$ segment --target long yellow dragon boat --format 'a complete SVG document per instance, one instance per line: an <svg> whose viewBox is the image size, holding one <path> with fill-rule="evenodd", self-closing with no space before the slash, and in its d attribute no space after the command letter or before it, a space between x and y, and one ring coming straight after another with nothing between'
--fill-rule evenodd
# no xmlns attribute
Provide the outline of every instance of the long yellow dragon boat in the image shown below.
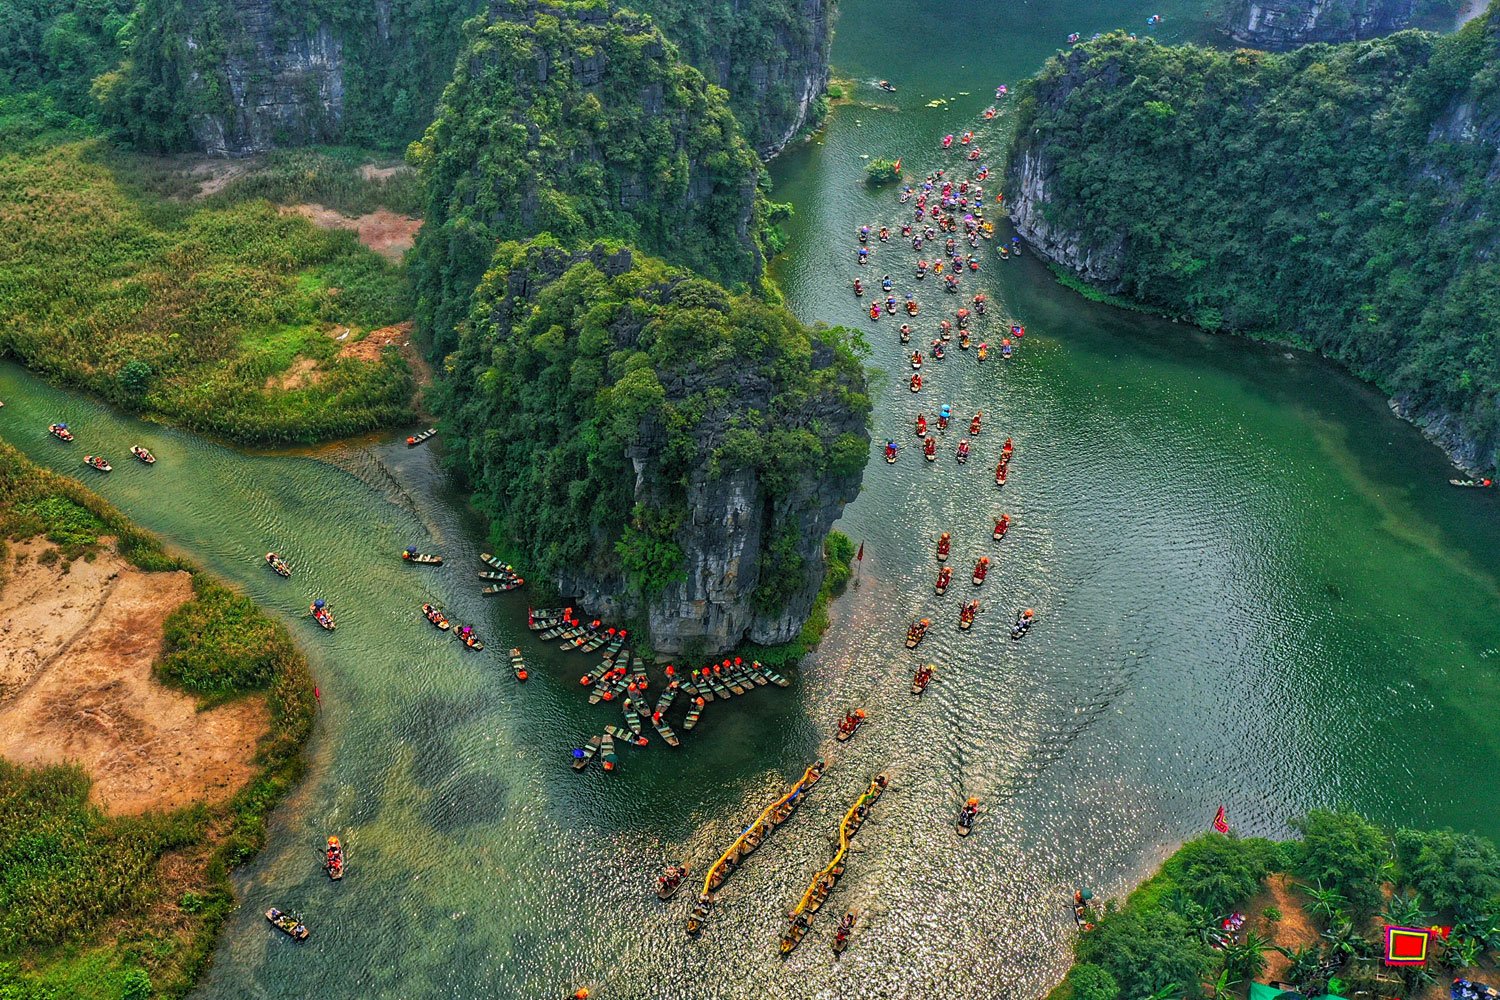
<svg viewBox="0 0 1500 1000"><path fill-rule="evenodd" d="M872 779L869 786L844 815L839 828L839 847L832 860L816 874L791 914L791 922L781 939L779 949L781 957L786 958L796 948L810 927L810 915L817 912L836 884L844 869L844 861L853 837L868 816L869 809L885 790L889 782L888 776L882 772Z"/></svg>
<svg viewBox="0 0 1500 1000"><path fill-rule="evenodd" d="M700 932L714 901L713 894L748 855L761 844L766 836L791 815L808 789L821 777L827 764L821 757L808 767L800 778L782 796L766 807L707 870L702 890L686 923L686 933L695 938Z"/></svg>

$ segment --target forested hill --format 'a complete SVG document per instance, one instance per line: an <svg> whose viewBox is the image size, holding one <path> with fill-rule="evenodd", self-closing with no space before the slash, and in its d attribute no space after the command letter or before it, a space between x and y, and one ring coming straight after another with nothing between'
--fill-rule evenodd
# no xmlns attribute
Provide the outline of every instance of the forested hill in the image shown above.
<svg viewBox="0 0 1500 1000"><path fill-rule="evenodd" d="M614 242L569 250L544 237L499 247L446 369L442 398L450 451L499 537L523 552L528 565L596 613L646 620L656 653L699 655L731 649L744 640L777 645L797 638L824 577L823 540L846 502L857 494L869 446L865 376L843 330L807 330L786 309L740 295Z"/></svg>
<svg viewBox="0 0 1500 1000"><path fill-rule="evenodd" d="M759 243L765 203L757 188L760 166L719 91L683 62L648 19L594 0L510 1L465 25L465 47L434 123L408 156L420 171L427 195L424 223L411 264L419 298L418 319L439 357L451 349L453 328L468 313L468 301L498 242L548 232L564 240L612 236L725 283L748 283L759 276L763 258Z"/></svg>
<svg viewBox="0 0 1500 1000"><path fill-rule="evenodd" d="M313 143L338 143L398 151L423 132L453 71L465 20L490 8L507 8L509 0L424 0L415 4L385 0L308 0L300 5L258 0L0 0L0 94L45 91L70 113L90 118L101 104L116 134L151 153L194 149L225 157ZM823 114L833 0L757 0L753 3L704 5L687 0L639 0L626 6L654 19L694 66L724 89L753 146L766 154L778 149L807 122Z"/></svg>
<svg viewBox="0 0 1500 1000"><path fill-rule="evenodd" d="M1281 55L1165 46L1112 34L1053 58L1023 92L1006 183L1012 219L1040 252L1104 289L1201 325L1308 344L1379 385L1467 467L1492 468L1500 446L1500 161L1500 18L1493 9L1452 36L1413 32L1338 46L1314 45Z"/></svg>

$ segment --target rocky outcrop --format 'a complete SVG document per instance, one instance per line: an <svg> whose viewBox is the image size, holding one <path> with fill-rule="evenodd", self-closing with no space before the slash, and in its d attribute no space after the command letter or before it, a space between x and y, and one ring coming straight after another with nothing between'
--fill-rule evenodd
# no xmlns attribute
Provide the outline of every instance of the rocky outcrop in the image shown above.
<svg viewBox="0 0 1500 1000"><path fill-rule="evenodd" d="M306 10L269 0L145 0L134 22L140 30L123 81L106 100L106 110L119 128L149 148L193 147L214 156L246 156L275 148L320 143L343 143L389 149L401 149L427 125L451 72L463 21L481 7L481 0L435 0L419 5L383 0L353 0Z"/></svg>
<svg viewBox="0 0 1500 1000"><path fill-rule="evenodd" d="M1230 37L1239 45L1275 51L1290 49L1308 43L1353 41L1385 35L1409 27L1414 14L1414 0L1242 0L1231 6L1225 28Z"/></svg>
<svg viewBox="0 0 1500 1000"><path fill-rule="evenodd" d="M869 445L864 373L837 331L809 331L785 310L725 290L618 244L600 244L576 253L541 240L503 246L475 298L475 309L446 368L450 454L476 489L476 504L573 603L616 621L644 621L658 655L711 655L748 641L775 645L798 637L824 577L823 540L845 504L858 493Z"/></svg>
<svg viewBox="0 0 1500 1000"><path fill-rule="evenodd" d="M465 46L439 107L438 117L408 155L422 175L428 198L412 268L419 295L419 321L440 356L451 349L453 329L468 315L467 293L477 285L496 243L547 231L570 240L626 235L634 245L727 284L752 282L761 275L764 201L756 186L761 166L730 111L723 93L686 64L647 17L580 0L506 0L465 25Z"/></svg>
<svg viewBox="0 0 1500 1000"><path fill-rule="evenodd" d="M1057 167L1037 146L1027 146L1019 150L1011 165L1013 194L1009 201L1010 218L1018 233L1036 252L1076 274L1111 291L1117 291L1125 254L1125 240L1122 234L1097 244L1077 230L1049 220L1049 210L1054 209L1049 181L1056 175Z"/></svg>
<svg viewBox="0 0 1500 1000"><path fill-rule="evenodd" d="M796 0L776 4L739 0L724 4L705 4L683 0L629 0L625 5L651 15L692 65L729 93L731 106L752 144L764 156L773 156L810 121L827 87L834 0Z"/></svg>

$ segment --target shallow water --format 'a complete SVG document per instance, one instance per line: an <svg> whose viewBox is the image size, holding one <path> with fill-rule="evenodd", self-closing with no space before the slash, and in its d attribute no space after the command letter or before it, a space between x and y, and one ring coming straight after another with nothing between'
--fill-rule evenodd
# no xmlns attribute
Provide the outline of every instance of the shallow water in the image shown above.
<svg viewBox="0 0 1500 1000"><path fill-rule="evenodd" d="M778 196L797 204L793 252L778 271L800 316L864 327L879 375L874 432L908 446L894 468L873 454L864 489L840 527L866 547L859 586L834 605L831 636L789 689L710 707L680 751L623 749L619 776L568 770L567 751L619 713L586 706L575 679L592 661L535 643L521 625L526 596L479 597L481 528L435 466L435 450L375 439L298 456L249 455L129 418L0 363L0 434L43 464L76 475L84 450L113 456L116 472L84 479L142 524L286 617L311 659L324 695L311 778L275 817L269 849L237 877L243 905L229 923L200 997L558 997L586 983L601 997L1039 997L1065 963L1072 886L1117 893L1224 804L1240 832L1276 834L1309 805L1345 803L1395 823L1444 824L1500 836L1500 792L1472 777L1495 766L1500 526L1497 498L1449 488L1443 456L1388 413L1380 397L1308 356L1221 338L1086 302L1056 285L1033 258L985 262L990 328L1015 316L1029 330L1015 361L975 363L969 351L924 366L927 386L914 402L891 320L869 324L850 295L855 226L899 218L893 192L864 189L861 154L902 154L920 172L938 164L937 138L979 114L997 82L1014 82L1073 30L1088 33L1146 16L1121 4L984 8L933 48L970 40L973 57L926 60L900 79L908 31L875 31L913 10L892 0L847 0L835 53L847 76L894 78L896 102L867 85L856 96L900 109L842 108L826 135L777 162ZM692 889L664 907L648 891L661 862L686 857L698 873L815 756L832 763L803 806L730 881L701 941L682 936ZM782 917L833 850L838 818L880 768L894 781L857 837L847 872L800 950L784 964L774 954ZM908 421L942 401L986 417L973 462L958 468L950 430L939 463L920 462ZM906 249L880 252L869 272L921 290L923 331L953 306L931 281L913 284ZM424 599L477 626L489 649L471 654L418 617ZM972 633L954 627L974 558L995 558ZM332 832L349 845L349 878L333 886L318 871L316 847ZM259 916L271 904L304 914L314 936L294 947ZM945 599L933 596L933 539L951 530L956 580ZM827 949L839 913L863 912L849 951L836 963ZM951 819L968 793L987 805L973 837L954 838ZM860 704L872 719L846 746L828 737L841 712ZM1018 448L1006 490L993 488L994 453L1009 434ZM407 543L444 553L443 569L403 566L395 555ZM1037 608L1038 624L1021 643L1007 641L1008 620L1020 605ZM304 614L313 596L328 598L340 627L325 635ZM912 669L930 660L940 673L922 701L908 694ZM908 621L935 619L918 658L901 647ZM503 656L520 642L534 678L517 686ZM283 582L260 564L269 547L285 553L297 572ZM1016 522L1003 544L989 541L990 515L1005 509ZM71 448L44 433L57 418L79 433ZM138 441L162 459L148 470L127 458ZM1168 7L1167 31L1191 28Z"/></svg>

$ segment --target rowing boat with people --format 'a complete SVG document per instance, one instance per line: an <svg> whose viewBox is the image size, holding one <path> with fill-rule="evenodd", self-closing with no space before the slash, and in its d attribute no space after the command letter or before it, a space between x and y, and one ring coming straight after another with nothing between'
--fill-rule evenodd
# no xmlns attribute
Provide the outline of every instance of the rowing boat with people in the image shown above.
<svg viewBox="0 0 1500 1000"><path fill-rule="evenodd" d="M445 631L449 630L451 626L450 622L437 607L429 603L424 603L421 607L424 617L439 629Z"/></svg>
<svg viewBox="0 0 1500 1000"><path fill-rule="evenodd" d="M590 738L584 746L573 751L573 758L572 766L575 771L583 771L591 759L599 752L603 738L600 734Z"/></svg>
<svg viewBox="0 0 1500 1000"><path fill-rule="evenodd" d="M771 683L784 688L790 686L790 681L779 673L771 668L755 662L753 666L766 676Z"/></svg>
<svg viewBox="0 0 1500 1000"><path fill-rule="evenodd" d="M288 579L291 575L291 571L289 566L284 559L274 552L267 552L265 559L267 565L280 576Z"/></svg>
<svg viewBox="0 0 1500 1000"><path fill-rule="evenodd" d="M624 744L642 747L649 745L649 740L643 735L635 734L625 729L610 724L605 726L605 733Z"/></svg>
<svg viewBox="0 0 1500 1000"><path fill-rule="evenodd" d="M632 699L626 698L623 707L623 713L626 724L632 733L638 736L642 735L642 723L639 714Z"/></svg>
<svg viewBox="0 0 1500 1000"><path fill-rule="evenodd" d="M481 590L481 594L486 595L490 595L507 592L518 588L523 585L525 581L520 578L516 578L507 582L491 584Z"/></svg>
<svg viewBox="0 0 1500 1000"><path fill-rule="evenodd" d="M700 720L703 709L705 706L698 703L701 696L695 699L684 720L684 731L692 731L696 726Z"/></svg>
<svg viewBox="0 0 1500 1000"><path fill-rule="evenodd" d="M839 826L838 849L830 862L816 874L801 898L790 914L791 921L780 942L779 953L784 959L797 947L810 925L809 914L816 913L833 889L844 870L844 863L852 838L867 817L870 809L883 793L889 783L889 777L883 773L874 776L867 788L844 815Z"/></svg>
<svg viewBox="0 0 1500 1000"><path fill-rule="evenodd" d="M413 447L420 445L438 434L438 430L435 428L429 428L407 438L407 447Z"/></svg>
<svg viewBox="0 0 1500 1000"><path fill-rule="evenodd" d="M441 566L443 562L442 556L435 554L419 553L415 547L409 546L402 553L403 561L415 565L424 565Z"/></svg>
<svg viewBox="0 0 1500 1000"><path fill-rule="evenodd" d="M510 652L510 662L513 674L518 681L527 681L529 674L525 661L520 649L517 647L513 647Z"/></svg>
<svg viewBox="0 0 1500 1000"><path fill-rule="evenodd" d="M766 835L789 816L809 789L818 781L826 767L826 761L819 759L809 766L802 775L784 794L762 810L753 823L749 825L708 869L699 902L687 924L687 934L694 937L701 931L702 923L713 903L713 893L738 865L747 839L753 839L752 851ZM750 838L752 830L756 836Z"/></svg>

